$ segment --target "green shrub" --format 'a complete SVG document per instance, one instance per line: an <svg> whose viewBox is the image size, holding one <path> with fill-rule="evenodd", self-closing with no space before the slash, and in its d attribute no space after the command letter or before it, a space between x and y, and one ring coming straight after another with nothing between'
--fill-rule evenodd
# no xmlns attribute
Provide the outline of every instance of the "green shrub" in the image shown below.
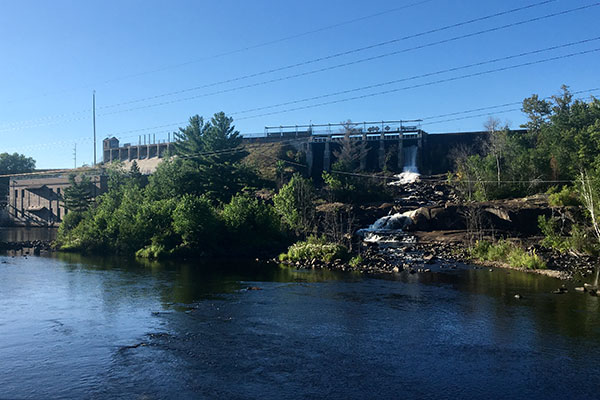
<svg viewBox="0 0 600 400"><path fill-rule="evenodd" d="M65 235L76 227L84 218L84 214L76 211L72 211L65 215L59 227L58 232L59 237Z"/></svg>
<svg viewBox="0 0 600 400"><path fill-rule="evenodd" d="M349 260L349 254L346 247L338 244L330 243L325 243L321 238L312 237L305 241L298 242L289 247L287 254L280 255L280 260L297 261L307 261L315 259L326 262L331 262L337 259L344 261Z"/></svg>
<svg viewBox="0 0 600 400"><path fill-rule="evenodd" d="M280 215L283 223L289 228L298 232L309 232L313 229L315 211L314 207L315 195L314 187L311 180L304 178L299 174L294 174L289 182L280 189L279 193L274 196L273 200L276 212Z"/></svg>
<svg viewBox="0 0 600 400"><path fill-rule="evenodd" d="M554 207L561 207L574 206L576 207L581 205L579 198L576 191L571 187L567 186L563 186L559 192L556 187L550 188L547 192L549 196L548 199L550 205Z"/></svg>
<svg viewBox="0 0 600 400"><path fill-rule="evenodd" d="M569 250L571 246L568 238L564 237L558 233L558 221L554 218L547 218L544 216L538 216L538 225L544 237L540 243L543 246L549 248L554 249L561 252L565 252Z"/></svg>
<svg viewBox="0 0 600 400"><path fill-rule="evenodd" d="M354 257L349 261L349 265L354 268L356 268L360 266L364 263L364 258L360 255L358 255Z"/></svg>
<svg viewBox="0 0 600 400"><path fill-rule="evenodd" d="M217 214L208 199L190 194L185 194L178 202L172 214L173 222L173 231L180 235L183 240L184 245L191 247L202 245L208 245L218 240L218 233L220 222Z"/></svg>
<svg viewBox="0 0 600 400"><path fill-rule="evenodd" d="M501 240L496 243L492 243L485 241L478 241L473 249L471 249L471 255L475 258L483 261L502 262L518 268L535 269L546 269L546 264L535 252L529 253L515 244L506 240Z"/></svg>
<svg viewBox="0 0 600 400"><path fill-rule="evenodd" d="M281 233L280 229L281 223L273 207L247 194L238 194L233 197L229 203L225 205L221 213L229 239L236 243L244 246L263 245L279 238Z"/></svg>

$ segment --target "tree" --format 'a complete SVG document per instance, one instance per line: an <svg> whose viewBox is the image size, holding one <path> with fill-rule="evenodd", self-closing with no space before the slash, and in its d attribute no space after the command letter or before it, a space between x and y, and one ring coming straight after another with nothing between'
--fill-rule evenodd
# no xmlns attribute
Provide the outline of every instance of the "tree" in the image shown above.
<svg viewBox="0 0 600 400"><path fill-rule="evenodd" d="M600 179L597 173L593 175L583 171L580 174L579 189L583 205L588 215L592 229L598 245L600 245ZM600 266L597 266L595 281L593 286L598 286L598 279L600 270Z"/></svg>
<svg viewBox="0 0 600 400"><path fill-rule="evenodd" d="M488 140L487 144L488 150L493 156L496 162L497 176L497 184L499 189L501 182L501 162L507 143L506 136L507 126L501 131L501 121L498 119L490 116L484 124L484 126L488 133Z"/></svg>
<svg viewBox="0 0 600 400"><path fill-rule="evenodd" d="M522 111L529 117L529 121L521 127L526 128L531 132L535 133L539 131L544 124L548 123L549 117L552 111L551 108L551 103L542 99L540 100L537 94L535 94L530 97L523 100L522 107Z"/></svg>
<svg viewBox="0 0 600 400"><path fill-rule="evenodd" d="M83 212L89 209L92 200L94 196L94 185L88 176L82 175L78 183L75 174L71 174L69 177L70 186L64 189L63 200L66 210L77 212Z"/></svg>
<svg viewBox="0 0 600 400"><path fill-rule="evenodd" d="M35 168L35 161L33 158L24 156L17 153L10 154L6 153L0 153L0 175L5 174L23 173L32 172Z"/></svg>
<svg viewBox="0 0 600 400"><path fill-rule="evenodd" d="M313 230L314 224L315 210L314 206L315 196L314 187L311 180L304 178L299 174L295 174L288 183L281 188L279 192L273 199L276 211L277 211L286 225L297 232L302 232L307 233Z"/></svg>
<svg viewBox="0 0 600 400"><path fill-rule="evenodd" d="M239 163L248 153L244 150L241 136L233 124L233 119L221 112L214 114L209 123L205 123L201 117L197 116L190 118L190 124L185 128L181 128L175 135L177 142L175 146L175 153L179 158L190 161L196 171L197 177L196 181L198 190L214 201L228 202L230 198L244 187L254 184L257 176L248 168Z"/></svg>
<svg viewBox="0 0 600 400"><path fill-rule="evenodd" d="M361 167L361 161L367 156L367 142L364 140L357 140L352 138L353 135L357 135L361 133L358 129L356 129L350 120L343 123L343 129L344 137L340 142L340 146L339 150L334 151L333 154L336 159L336 161L333 166L333 170L345 172L354 172Z"/></svg>
<svg viewBox="0 0 600 400"><path fill-rule="evenodd" d="M186 158L193 158L205 150L203 140L204 134L210 127L210 125L204 123L204 119L198 115L196 115L189 118L189 125L184 128L179 128L179 132L174 132L175 143L174 144L174 154Z"/></svg>

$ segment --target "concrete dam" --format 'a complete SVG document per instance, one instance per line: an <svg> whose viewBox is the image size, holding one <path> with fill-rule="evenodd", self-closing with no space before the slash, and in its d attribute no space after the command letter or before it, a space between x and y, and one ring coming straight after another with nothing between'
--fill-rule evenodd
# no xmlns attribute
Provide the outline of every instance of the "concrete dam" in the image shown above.
<svg viewBox="0 0 600 400"><path fill-rule="evenodd" d="M349 140L364 148L360 163L360 170L372 172L386 171L401 172L406 165L407 157L414 157L413 162L421 173L427 175L445 173L453 169L450 155L453 148L461 146L474 147L487 137L488 133L484 131L468 132L428 133L421 128L419 120L402 121L386 121L353 123L319 124L267 127L262 136L244 136L244 143L254 145L277 143L285 143L305 152L308 175L317 178L321 177L322 171L329 171L336 160L336 153L340 151L343 142ZM117 138L106 138L103 143L103 161L107 163L117 160L127 163L136 160L144 173L151 173L162 158L169 154L173 141L157 141L149 136L139 137L139 144L120 144Z"/></svg>

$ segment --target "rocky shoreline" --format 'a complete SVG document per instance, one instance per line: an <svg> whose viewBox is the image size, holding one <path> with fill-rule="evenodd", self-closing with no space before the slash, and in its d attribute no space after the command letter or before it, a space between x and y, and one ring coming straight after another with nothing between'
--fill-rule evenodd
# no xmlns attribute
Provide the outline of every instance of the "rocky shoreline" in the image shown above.
<svg viewBox="0 0 600 400"><path fill-rule="evenodd" d="M411 274L428 273L435 271L463 268L501 268L543 275L565 280L585 279L593 274L595 260L591 257L559 252L539 246L540 238L537 222L539 216L549 216L552 211L545 196L541 195L520 199L513 199L467 204L461 202L450 186L436 179L418 181L398 187L395 203L373 204L360 207L358 218L363 226L374 223L375 219L404 213L410 215L409 225L400 227L404 232L396 235L388 233L390 239L366 243L357 238L357 242L363 262L359 265L353 266L338 260L329 263L314 259L303 262L283 263L293 267L303 269L319 269L324 268L336 271L350 271L366 274L396 274L404 272ZM474 244L474 237L492 241L502 238L517 242L530 253L534 252L544 260L549 268L531 270L513 267L504 263L478 261L471 256L469 243ZM472 219L478 219L474 227ZM281 263L273 258L272 262ZM403 219L397 218L400 224Z"/></svg>
<svg viewBox="0 0 600 400"><path fill-rule="evenodd" d="M0 241L0 252L20 252L25 255L29 254L34 255L38 255L42 253L52 251L52 241L34 240L32 241Z"/></svg>

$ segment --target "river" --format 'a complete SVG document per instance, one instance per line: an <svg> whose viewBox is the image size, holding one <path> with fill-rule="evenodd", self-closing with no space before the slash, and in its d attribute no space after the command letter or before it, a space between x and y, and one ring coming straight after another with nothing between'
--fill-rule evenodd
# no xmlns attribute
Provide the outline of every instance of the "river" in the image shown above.
<svg viewBox="0 0 600 400"><path fill-rule="evenodd" d="M145 399L180 398L273 399L318 398L340 399L391 398L455 399L459 398L506 399L598 398L600 387L600 299L581 293L551 294L562 282L555 279L510 271L464 268L421 274L400 274L393 278L381 279L322 271L303 271L243 262L192 264L141 264L121 259L86 258L74 255L53 255L49 257L0 257L0 398L92 398L96 399L135 398Z"/></svg>

